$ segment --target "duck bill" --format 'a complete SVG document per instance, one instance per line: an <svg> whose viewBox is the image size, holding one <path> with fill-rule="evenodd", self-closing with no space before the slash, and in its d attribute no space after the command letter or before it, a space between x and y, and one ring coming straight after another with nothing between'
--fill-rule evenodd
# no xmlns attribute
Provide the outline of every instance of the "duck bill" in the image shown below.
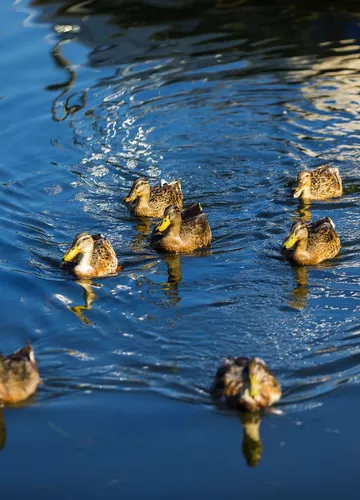
<svg viewBox="0 0 360 500"><path fill-rule="evenodd" d="M64 255L63 260L64 261L69 262L67 261L71 261L80 253L80 249L77 247L79 246L74 246Z"/></svg>
<svg viewBox="0 0 360 500"><path fill-rule="evenodd" d="M292 234L284 241L283 246L284 249L291 249L295 244L298 241L296 235L294 234Z"/></svg>
<svg viewBox="0 0 360 500"><path fill-rule="evenodd" d="M160 223L156 226L155 230L158 232L163 232L170 226L171 222L169 217L164 217Z"/></svg>
<svg viewBox="0 0 360 500"><path fill-rule="evenodd" d="M303 192L303 187L304 186L300 185L296 187L293 192L293 197L295 198L299 198Z"/></svg>
<svg viewBox="0 0 360 500"><path fill-rule="evenodd" d="M134 201L136 198L137 197L136 192L132 191L131 190L128 196L124 198L124 202L127 203Z"/></svg>
<svg viewBox="0 0 360 500"><path fill-rule="evenodd" d="M260 385L257 379L254 375L249 375L249 395L253 398L255 398L260 395Z"/></svg>

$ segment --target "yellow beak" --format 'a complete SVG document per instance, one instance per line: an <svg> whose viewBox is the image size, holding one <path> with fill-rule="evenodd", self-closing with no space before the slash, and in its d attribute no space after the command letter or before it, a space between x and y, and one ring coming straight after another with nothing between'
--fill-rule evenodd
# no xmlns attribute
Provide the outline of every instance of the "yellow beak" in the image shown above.
<svg viewBox="0 0 360 500"><path fill-rule="evenodd" d="M170 225L171 223L170 219L167 215L166 217L164 217L160 223L156 226L155 230L161 232L165 231Z"/></svg>
<svg viewBox="0 0 360 500"><path fill-rule="evenodd" d="M283 244L283 248L288 249L292 248L298 240L295 234L290 234L290 236L285 240Z"/></svg>
<svg viewBox="0 0 360 500"><path fill-rule="evenodd" d="M130 192L129 194L124 200L125 203L128 203L135 200L137 196L136 192Z"/></svg>
<svg viewBox="0 0 360 500"><path fill-rule="evenodd" d="M80 252L80 250L78 246L74 246L64 255L63 260L67 262L70 261L72 261Z"/></svg>
<svg viewBox="0 0 360 500"><path fill-rule="evenodd" d="M260 385L257 379L253 375L249 375L249 383L250 381L249 388L249 393L252 398L254 398L260 395Z"/></svg>
<svg viewBox="0 0 360 500"><path fill-rule="evenodd" d="M303 186L301 184L295 188L293 193L293 197L296 198L297 198L302 194L303 190Z"/></svg>

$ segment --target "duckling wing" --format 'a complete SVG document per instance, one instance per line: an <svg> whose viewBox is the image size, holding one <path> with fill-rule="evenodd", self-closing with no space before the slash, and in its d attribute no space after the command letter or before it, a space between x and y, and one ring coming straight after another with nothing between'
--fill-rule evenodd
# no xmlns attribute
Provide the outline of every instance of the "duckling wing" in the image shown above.
<svg viewBox="0 0 360 500"><path fill-rule="evenodd" d="M329 172L332 176L333 180L334 180L338 187L338 188L342 188L342 180L340 176L339 169L337 168L329 168Z"/></svg>
<svg viewBox="0 0 360 500"><path fill-rule="evenodd" d="M203 213L202 208L200 203L196 203L198 204L194 204L189 207L188 207L181 211L182 220L185 221L197 216Z"/></svg>
<svg viewBox="0 0 360 500"><path fill-rule="evenodd" d="M310 225L309 229L308 250L322 253L323 255L334 256L339 252L341 246L339 237L336 232L334 228L335 226L332 220L328 216Z"/></svg>
<svg viewBox="0 0 360 500"><path fill-rule="evenodd" d="M110 242L106 238L101 235L96 235L96 237L93 236L94 242L94 248L92 257L91 261L91 265L97 270L102 271L115 272L118 263L116 255L114 250Z"/></svg>
<svg viewBox="0 0 360 500"><path fill-rule="evenodd" d="M192 218L183 222L181 230L181 232L193 234L191 235L202 235L204 232L209 230L209 226L207 216L205 213L202 213Z"/></svg>
<svg viewBox="0 0 360 500"><path fill-rule="evenodd" d="M150 202L154 202L158 199L161 199L169 205L173 203L174 199L179 199L182 201L183 196L182 193L181 184L179 180L175 180L170 183L163 183L159 186L154 186L156 187L151 188L150 195Z"/></svg>

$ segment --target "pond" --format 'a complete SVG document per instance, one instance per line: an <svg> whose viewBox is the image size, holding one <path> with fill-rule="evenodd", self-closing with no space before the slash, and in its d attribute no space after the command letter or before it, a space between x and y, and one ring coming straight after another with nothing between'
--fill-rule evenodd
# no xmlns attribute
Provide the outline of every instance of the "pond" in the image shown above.
<svg viewBox="0 0 360 500"><path fill-rule="evenodd" d="M6 355L30 340L35 350L43 383L34 397L18 407L0 409L0 462L2 469L2 492L16 499L26 494L38 499L77 499L80 493L88 498L163 499L242 497L287 499L318 496L358 498L356 475L360 454L357 448L360 359L360 227L358 222L360 194L360 76L360 21L355 2L216 1L188 2L154 2L19 0L1 3L2 41L0 106L2 123L0 171L2 332L0 350ZM186 204L201 202L213 230L213 243L209 251L179 256L158 255L148 244L154 220L135 219L122 202L133 181L141 175L152 181L181 179ZM263 357L283 384L282 415L268 413L252 419L216 407L207 393L217 368L225 355ZM291 266L280 254L280 246L293 221L300 217L313 220L331 215L343 244L339 258L307 269ZM116 276L95 280L85 287L61 271L58 263L76 234L84 230L108 236L124 269ZM330 162L341 170L345 192L343 198L303 207L290 192L299 170Z"/></svg>

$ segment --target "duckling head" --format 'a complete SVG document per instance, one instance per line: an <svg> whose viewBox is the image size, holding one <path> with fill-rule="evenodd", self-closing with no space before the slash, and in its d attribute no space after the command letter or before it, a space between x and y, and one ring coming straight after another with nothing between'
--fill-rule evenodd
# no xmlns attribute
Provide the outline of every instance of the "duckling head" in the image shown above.
<svg viewBox="0 0 360 500"><path fill-rule="evenodd" d="M155 231L158 233L162 233L172 226L179 226L180 228L181 222L181 211L174 205L170 205L165 209L163 218L161 222L155 227Z"/></svg>
<svg viewBox="0 0 360 500"><path fill-rule="evenodd" d="M270 373L265 361L260 358L256 357L251 359L248 367L249 385L249 393L252 398L257 398L260 394L260 387L264 380Z"/></svg>
<svg viewBox="0 0 360 500"><path fill-rule="evenodd" d="M299 198L300 196L304 198L309 198L310 196L311 180L311 173L308 171L301 171L303 172L299 172L297 179L297 186L294 188L293 195L295 198Z"/></svg>
<svg viewBox="0 0 360 500"><path fill-rule="evenodd" d="M124 201L125 203L129 203L134 201L138 198L148 198L150 195L150 186L148 181L144 178L139 178L134 181L131 189L127 197L125 197Z"/></svg>
<svg viewBox="0 0 360 500"><path fill-rule="evenodd" d="M73 261L77 255L89 253L93 251L94 245L94 241L92 237L89 233L84 232L78 234L75 238L70 248L63 257L63 261L68 262Z"/></svg>
<svg viewBox="0 0 360 500"><path fill-rule="evenodd" d="M306 239L308 236L308 230L306 224L302 221L298 221L293 224L289 233L282 246L283 249L289 250L294 247L297 242L301 240Z"/></svg>

